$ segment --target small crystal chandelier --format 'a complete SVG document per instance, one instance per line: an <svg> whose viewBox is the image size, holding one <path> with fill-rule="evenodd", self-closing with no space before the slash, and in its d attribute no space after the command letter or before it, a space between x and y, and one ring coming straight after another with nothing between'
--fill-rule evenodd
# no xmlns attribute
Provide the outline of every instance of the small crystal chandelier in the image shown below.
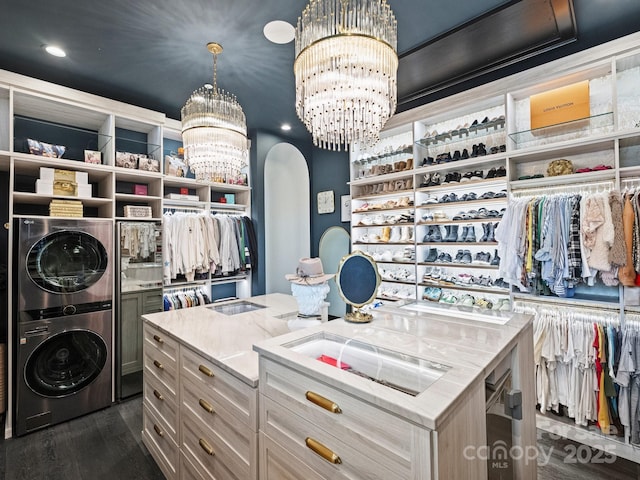
<svg viewBox="0 0 640 480"><path fill-rule="evenodd" d="M312 135L314 145L333 150L356 142L371 145L377 141L380 131L395 110L397 102L397 21L386 0L311 0L298 19L295 40L295 55L294 70L296 82L296 112Z"/></svg>
<svg viewBox="0 0 640 480"><path fill-rule="evenodd" d="M195 90L181 109L182 133L185 160L196 175L196 179L224 183L243 183L241 172L248 163L248 145L245 115L235 96L217 87L217 57L223 50L220 44L212 42L207 44L207 48L213 55L213 86L206 85Z"/></svg>

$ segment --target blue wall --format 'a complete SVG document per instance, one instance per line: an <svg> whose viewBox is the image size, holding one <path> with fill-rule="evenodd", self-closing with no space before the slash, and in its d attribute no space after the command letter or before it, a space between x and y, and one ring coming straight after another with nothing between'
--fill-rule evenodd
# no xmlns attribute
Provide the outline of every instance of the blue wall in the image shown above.
<svg viewBox="0 0 640 480"><path fill-rule="evenodd" d="M265 190L264 179L264 168L266 157L271 148L279 143L290 143L300 150L307 161L310 174L310 197L311 240L310 251L312 256L318 256L320 237L326 229L332 226L342 226L349 230L349 224L340 221L340 196L349 193L349 167L348 154L344 152L331 152L313 147L311 142L295 142L286 137L269 132L261 131L250 131L250 137L252 142L250 154L250 173L252 192L252 217L258 238L258 268L252 273L252 295L264 294L266 286L264 267L265 248L264 243L264 194ZM318 191L334 190L336 209L334 213L318 215L316 201Z"/></svg>
<svg viewBox="0 0 640 480"><path fill-rule="evenodd" d="M319 256L319 241L325 230L333 226L341 226L350 232L350 222L341 222L341 195L349 195L349 159L348 152L335 152L313 147L310 167L311 189L311 204L312 209L311 218L311 255L315 257ZM333 213L317 214L317 192L334 190L334 197L335 209Z"/></svg>

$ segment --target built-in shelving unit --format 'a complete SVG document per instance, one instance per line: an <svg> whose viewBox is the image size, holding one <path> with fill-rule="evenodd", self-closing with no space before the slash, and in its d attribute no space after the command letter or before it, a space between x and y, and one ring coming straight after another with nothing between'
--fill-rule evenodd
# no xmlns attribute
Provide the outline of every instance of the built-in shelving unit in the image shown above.
<svg viewBox="0 0 640 480"><path fill-rule="evenodd" d="M579 310L586 312L613 312L623 326L629 317L637 319L640 312L638 287L609 286L598 276L593 284L580 283L571 298L538 294L534 288L524 292L498 278L502 271L495 259L499 244L486 231L488 222L499 225L510 203L519 198L545 195L578 193L583 195L640 188L640 95L637 87L640 82L640 33L606 45L397 114L388 123L378 144L372 147L357 146L351 151L352 247L372 255L384 273L378 298L385 302L416 298L477 308L510 309L515 302L520 307ZM531 96L576 83L588 83L590 112L588 117L539 128L531 128ZM582 427L570 425L568 438L588 438L587 444L594 446L606 439L610 450L638 462L640 457L627 439L585 431ZM385 229L405 228L384 219L395 212L387 202L398 202L402 196L410 206L405 212L413 217L413 233L408 244L400 245L392 241L394 235ZM553 175L547 169L552 161L569 160L574 168L571 174ZM406 152L406 143L413 144L412 153L403 153L402 160L413 168L399 169L400 156L390 157L388 152ZM412 274L401 282L389 278L389 272L401 268ZM543 428L548 431L567 426L546 415ZM392 188L397 182L405 182L403 191ZM400 255L399 248L409 251L407 256Z"/></svg>
<svg viewBox="0 0 640 480"><path fill-rule="evenodd" d="M181 144L181 127L179 121L169 119L163 114L4 71L0 71L0 171L9 173L9 229L15 216L40 217L49 216L49 204L55 199L82 201L84 221L98 218L119 221L162 221L165 210L189 208L200 211L250 216L251 207L251 188L247 185L232 185L197 181L192 178L168 176L164 169L165 155L176 155ZM244 272L215 279L212 275L190 282L183 282L165 286L165 291L174 288L201 287L212 292L224 283L223 297L235 296L246 297L251 296L251 276ZM81 195L64 195L41 188L41 167L79 172L88 185ZM147 166L150 170L139 169L134 161L129 169L117 165L117 152L125 152L134 156L143 155L153 160L158 167ZM64 151L58 158L36 154L29 147L29 139L59 147L56 152ZM13 324L8 321L8 398L12 399ZM125 206L149 207L152 215L142 218L125 216ZM199 198L197 202L168 199L167 194L180 193L182 189ZM99 163L86 162L85 151L99 152ZM9 235L9 269L13 268L13 236ZM10 436L12 421L12 410L9 402L6 420L7 431ZM12 298L13 277L9 275L9 298ZM10 306L4 317L12 319Z"/></svg>

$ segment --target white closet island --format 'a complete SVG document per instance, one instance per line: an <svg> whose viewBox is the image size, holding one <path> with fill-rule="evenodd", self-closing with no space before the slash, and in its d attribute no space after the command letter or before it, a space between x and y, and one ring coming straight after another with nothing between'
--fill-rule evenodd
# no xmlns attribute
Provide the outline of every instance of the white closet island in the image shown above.
<svg viewBox="0 0 640 480"><path fill-rule="evenodd" d="M532 324L528 316L499 311L480 318L474 313L417 303L375 309L373 323L357 325L335 320L316 327L288 332L287 322L298 309L294 297L273 294L210 306L145 315L145 376L143 440L168 478L353 479L398 479L493 478L493 474L510 472L510 478L531 479L536 478L536 447L532 360ZM317 360L322 355L341 362L341 368ZM508 457L503 458L495 447L505 447ZM499 437L491 427L503 423ZM513 418L504 414L506 403Z"/></svg>

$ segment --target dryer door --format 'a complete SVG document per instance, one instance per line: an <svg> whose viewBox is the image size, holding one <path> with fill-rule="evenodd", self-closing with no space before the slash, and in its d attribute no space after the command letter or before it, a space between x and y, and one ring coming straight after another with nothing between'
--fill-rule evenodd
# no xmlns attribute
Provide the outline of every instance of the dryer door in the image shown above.
<svg viewBox="0 0 640 480"><path fill-rule="evenodd" d="M94 332L83 330L72 330L57 334L47 339L32 352L26 363L24 373L26 382L30 389L40 395L47 397L62 397L74 394L86 387L97 377L105 366L108 354L107 346L102 338Z"/></svg>
<svg viewBox="0 0 640 480"><path fill-rule="evenodd" d="M27 256L27 273L33 282L45 291L56 293L72 293L87 289L98 281L104 274L108 264L108 254L102 243L92 236L84 232L75 230L62 230L46 235L31 247Z"/></svg>

